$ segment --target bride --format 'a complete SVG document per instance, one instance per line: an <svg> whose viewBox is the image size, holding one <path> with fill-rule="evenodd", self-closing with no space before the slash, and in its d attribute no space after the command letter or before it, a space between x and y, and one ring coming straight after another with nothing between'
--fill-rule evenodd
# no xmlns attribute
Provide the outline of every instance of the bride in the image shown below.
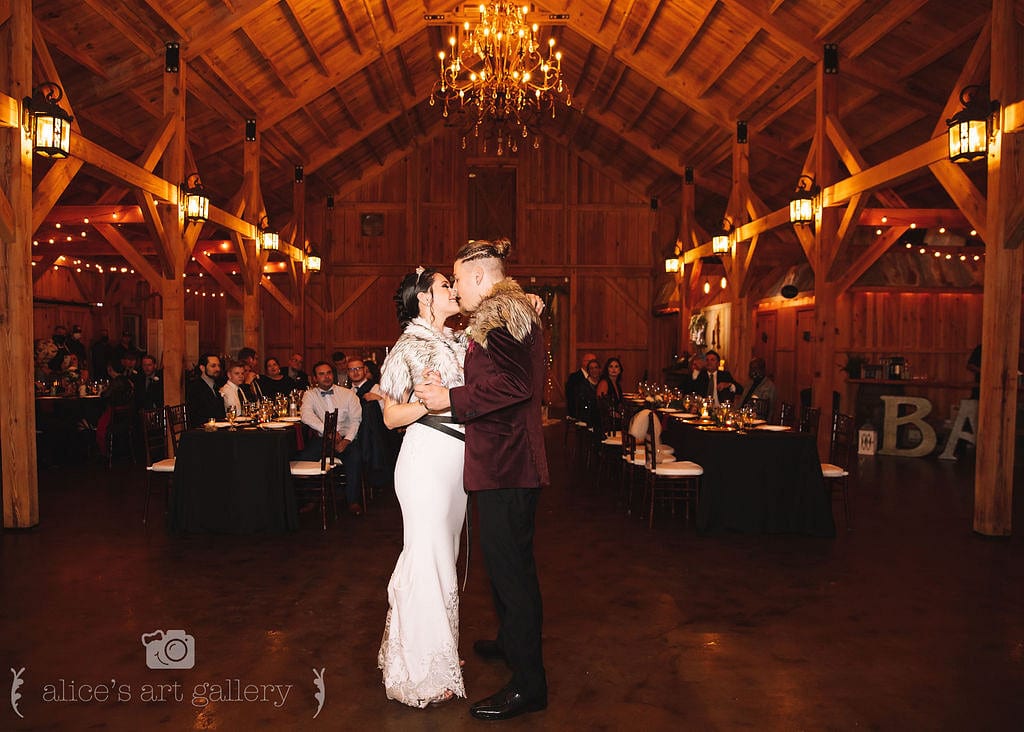
<svg viewBox="0 0 1024 732"><path fill-rule="evenodd" d="M378 658L387 697L418 708L466 695L458 652L459 602L456 563L467 502L463 487L464 427L451 421L450 412L431 414L421 402L410 401L415 381L422 380L426 371L448 388L462 385L467 338L444 326L445 320L459 312L458 298L445 277L434 270L421 267L404 278L395 296L398 316L405 330L383 364L379 388L384 395L383 418L389 429L408 426L395 469L395 490L401 506L404 529L404 545L388 585L389 609Z"/></svg>

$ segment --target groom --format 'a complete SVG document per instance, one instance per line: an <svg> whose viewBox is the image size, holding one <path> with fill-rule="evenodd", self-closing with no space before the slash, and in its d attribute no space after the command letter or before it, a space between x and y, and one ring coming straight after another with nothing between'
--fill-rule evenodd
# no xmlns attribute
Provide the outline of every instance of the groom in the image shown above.
<svg viewBox="0 0 1024 732"><path fill-rule="evenodd" d="M481 543L499 622L497 640L477 640L473 649L484 658L503 658L514 673L505 688L471 706L470 714L477 719L502 720L547 707L547 687L541 647L542 605L533 552L534 522L540 486L549 482L541 419L542 387L545 381L546 353L539 318L523 290L504 274L503 260L510 246L508 240L486 241L476 239L462 248L455 259L453 284L463 310L469 317L470 346L465 359L465 386L449 389L428 382L415 387L416 396L432 410L451 409L453 418L466 424L465 488L476 494L481 531Z"/></svg>

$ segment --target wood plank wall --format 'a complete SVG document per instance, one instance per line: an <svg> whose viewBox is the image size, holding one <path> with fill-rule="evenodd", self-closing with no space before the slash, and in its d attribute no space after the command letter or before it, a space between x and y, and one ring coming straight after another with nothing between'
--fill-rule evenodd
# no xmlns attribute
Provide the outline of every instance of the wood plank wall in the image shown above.
<svg viewBox="0 0 1024 732"><path fill-rule="evenodd" d="M454 253L468 237L467 194L469 173L497 165L516 172L515 231L509 272L527 288L543 289L554 295L551 319L551 403L564 403L562 383L583 352L593 349L602 360L615 355L623 361L626 384L632 385L645 373L653 375L669 364L678 342L678 318L654 318L651 308L655 276L664 256L657 242L674 243L678 224L673 211L653 211L650 200L602 174L568 149L546 142L537 151L525 145L518 155L486 156L463 152L459 136L451 131L416 148L406 157L345 195L336 197L332 211L320 200L307 204L307 233L324 253L324 273L312 276L307 292L307 364L336 349L379 357L399 334L392 298L401 276L421 263L450 273ZM286 322L269 316L264 305L267 344L287 343ZM369 236L363 230L364 214L381 214L383 228Z"/></svg>
<svg viewBox="0 0 1024 732"><path fill-rule="evenodd" d="M954 384L954 387L908 388L907 393L926 397L931 401L937 419L949 418L951 407L968 396L973 376L966 369L967 357L980 340L982 294L975 292L954 292L875 290L856 289L840 300L838 311L837 370L844 366L847 353L865 356L873 363L884 357L902 356L907 359L913 376L926 376L930 380ZM780 399L799 403L799 390L809 387L813 370L810 343L804 335L812 332L813 298L806 298L793 304L784 305L775 300L761 303L755 317L755 354L764 357L777 386ZM841 410L853 411L856 385L848 384L842 374Z"/></svg>

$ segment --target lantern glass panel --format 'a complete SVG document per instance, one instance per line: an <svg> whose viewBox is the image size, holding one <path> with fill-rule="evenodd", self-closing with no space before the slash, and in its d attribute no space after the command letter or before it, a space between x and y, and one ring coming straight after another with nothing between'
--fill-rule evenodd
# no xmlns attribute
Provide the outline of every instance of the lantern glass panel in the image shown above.
<svg viewBox="0 0 1024 732"><path fill-rule="evenodd" d="M70 123L66 120L52 114L37 114L34 118L35 125L33 145L34 152L44 157L57 158L68 158L70 146Z"/></svg>
<svg viewBox="0 0 1024 732"><path fill-rule="evenodd" d="M722 233L721 234L715 235L712 240L713 253L718 254L727 254L730 250L730 243L728 234Z"/></svg>

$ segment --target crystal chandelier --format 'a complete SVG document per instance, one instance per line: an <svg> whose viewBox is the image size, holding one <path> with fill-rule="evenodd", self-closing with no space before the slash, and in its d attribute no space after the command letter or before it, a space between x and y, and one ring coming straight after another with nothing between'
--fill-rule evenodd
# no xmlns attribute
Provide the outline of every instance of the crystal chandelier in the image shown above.
<svg viewBox="0 0 1024 732"><path fill-rule="evenodd" d="M474 136L484 138L483 149L486 153L487 139L496 138L497 154L502 156L506 149L517 153L519 139L533 137L533 148L539 147L538 128L542 115L549 111L553 119L559 101L571 107L571 96L563 81L560 68L562 53L554 50L555 40L549 37L545 56L537 38L538 24L527 24L528 7L499 0L479 5L480 19L474 28L468 20L449 39L449 52L439 51L440 75L431 93L430 105L440 102L446 119L451 109L467 113ZM466 134L461 143L466 147Z"/></svg>

